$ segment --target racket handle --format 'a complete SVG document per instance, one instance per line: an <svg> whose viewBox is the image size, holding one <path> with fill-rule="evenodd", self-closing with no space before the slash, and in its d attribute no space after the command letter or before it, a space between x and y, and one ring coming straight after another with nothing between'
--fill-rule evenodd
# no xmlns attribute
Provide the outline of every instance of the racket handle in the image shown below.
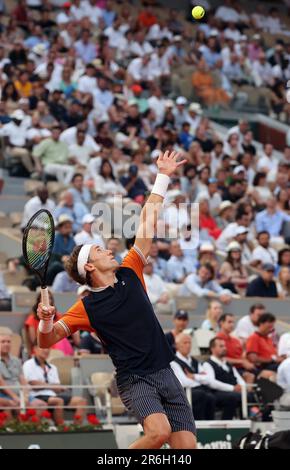
<svg viewBox="0 0 290 470"><path fill-rule="evenodd" d="M41 301L44 306L49 307L50 305L49 294L48 289L46 286L45 288L41 288Z"/></svg>

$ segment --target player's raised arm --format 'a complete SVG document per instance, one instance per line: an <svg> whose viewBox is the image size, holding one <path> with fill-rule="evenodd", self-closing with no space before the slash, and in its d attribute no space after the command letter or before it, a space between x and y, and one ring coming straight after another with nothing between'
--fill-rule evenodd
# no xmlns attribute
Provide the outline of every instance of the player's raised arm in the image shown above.
<svg viewBox="0 0 290 470"><path fill-rule="evenodd" d="M40 303L37 310L37 314L40 320L39 326L37 332L37 343L39 347L44 348L49 348L56 343L62 339L69 335L64 329L57 324L53 324L53 320L55 313L55 307L47 307Z"/></svg>
<svg viewBox="0 0 290 470"><path fill-rule="evenodd" d="M157 161L158 172L152 191L143 208L140 215L140 222L136 236L135 244L142 252L145 257L148 255L158 218L162 205L170 180L171 175L173 175L177 168L187 162L185 160L177 161L180 155L174 151L170 153L166 150L165 154L161 153Z"/></svg>

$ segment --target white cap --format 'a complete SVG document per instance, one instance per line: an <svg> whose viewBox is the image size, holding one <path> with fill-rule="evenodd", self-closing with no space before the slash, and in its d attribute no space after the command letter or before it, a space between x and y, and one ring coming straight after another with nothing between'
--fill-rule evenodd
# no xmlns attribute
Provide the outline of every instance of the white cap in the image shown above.
<svg viewBox="0 0 290 470"><path fill-rule="evenodd" d="M186 105L187 103L187 99L183 96L179 96L176 100L176 104L179 105Z"/></svg>
<svg viewBox="0 0 290 470"><path fill-rule="evenodd" d="M246 168L242 165L239 165L235 167L233 171L233 175L236 175L240 173L241 172L246 172Z"/></svg>
<svg viewBox="0 0 290 470"><path fill-rule="evenodd" d="M57 226L58 226L64 223L69 222L73 223L73 221L72 217L67 214L62 214L58 217L57 222Z"/></svg>
<svg viewBox="0 0 290 470"><path fill-rule="evenodd" d="M235 234L235 236L242 234L248 233L249 231L247 227L242 226L238 226L236 229Z"/></svg>
<svg viewBox="0 0 290 470"><path fill-rule="evenodd" d="M173 37L173 41L176 42L181 41L182 40L182 36L181 35L177 35Z"/></svg>
<svg viewBox="0 0 290 470"><path fill-rule="evenodd" d="M224 201L220 204L219 209L219 213L220 213L224 210L228 208L233 206L232 202L228 200L227 200L225 201Z"/></svg>
<svg viewBox="0 0 290 470"><path fill-rule="evenodd" d="M16 119L20 121L22 121L25 117L25 113L20 109L18 109L14 111L10 116L12 119Z"/></svg>
<svg viewBox="0 0 290 470"><path fill-rule="evenodd" d="M36 55L43 56L46 52L46 46L44 44L40 43L38 44L37 44L32 48L32 52L36 54Z"/></svg>
<svg viewBox="0 0 290 470"><path fill-rule="evenodd" d="M192 111L198 114L202 114L202 109L199 103L193 102L195 103L191 103L188 109L190 110L188 111Z"/></svg>
<svg viewBox="0 0 290 470"><path fill-rule="evenodd" d="M211 37L215 37L219 36L219 32L216 28L212 28L214 29L211 29L209 36Z"/></svg>
<svg viewBox="0 0 290 470"><path fill-rule="evenodd" d="M95 220L94 216L91 214L87 214L83 216L82 220L82 224L91 223L93 223Z"/></svg>
<svg viewBox="0 0 290 470"><path fill-rule="evenodd" d="M230 242L227 248L227 252L234 251L232 250L237 250L241 251L241 246L237 241L234 241Z"/></svg>
<svg viewBox="0 0 290 470"><path fill-rule="evenodd" d="M202 201L207 200L207 202L210 198L208 193L204 191L200 193L196 196L195 202L198 203Z"/></svg>
<svg viewBox="0 0 290 470"><path fill-rule="evenodd" d="M209 251L214 252L214 245L213 247L212 243L208 242L205 242L200 245L199 250L201 252L207 252Z"/></svg>

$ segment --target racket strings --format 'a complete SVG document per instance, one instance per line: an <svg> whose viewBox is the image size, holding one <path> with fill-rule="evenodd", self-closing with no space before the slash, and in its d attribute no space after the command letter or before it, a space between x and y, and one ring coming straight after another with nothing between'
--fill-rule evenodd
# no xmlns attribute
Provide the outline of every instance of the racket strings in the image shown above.
<svg viewBox="0 0 290 470"><path fill-rule="evenodd" d="M27 233L26 242L26 247L27 259L30 266L34 269L40 270L45 264L49 258L53 247L54 236L53 227L51 220L49 216L46 212L42 212L33 220L33 224L29 228Z"/></svg>

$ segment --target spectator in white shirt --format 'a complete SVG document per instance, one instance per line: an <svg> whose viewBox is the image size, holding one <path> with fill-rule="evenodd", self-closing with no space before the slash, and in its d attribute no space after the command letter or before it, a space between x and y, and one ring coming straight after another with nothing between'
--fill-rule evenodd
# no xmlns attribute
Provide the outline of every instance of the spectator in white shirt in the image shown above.
<svg viewBox="0 0 290 470"><path fill-rule="evenodd" d="M156 122L157 124L161 124L163 120L165 112L166 103L166 99L162 97L162 91L160 87L157 86L153 88L151 96L148 99L148 104L149 108L154 110L156 117Z"/></svg>
<svg viewBox="0 0 290 470"><path fill-rule="evenodd" d="M100 146L96 143L93 137L87 133L88 127L87 122L83 122L77 125L78 126L71 127L63 131L60 136L60 141L65 143L69 146L73 145L78 143L77 136L77 132L79 129L84 131L85 133L85 138L83 144L84 146L89 147L91 152L91 156L96 156L98 155L100 150Z"/></svg>
<svg viewBox="0 0 290 470"><path fill-rule="evenodd" d="M26 379L30 385L36 385L40 388L35 389L30 394L33 399L37 398L42 400L48 404L49 406L56 407L54 411L54 417L56 424L63 424L63 406L69 406L76 409L76 414L80 417L76 420L76 424L80 424L84 417L86 410L84 407L87 405L87 400L81 397L75 396L71 397L70 392L65 392L65 388L60 385L60 380L56 366L47 362L49 354L49 349L42 349L35 345L34 352L34 357L26 361L23 366L23 372Z"/></svg>
<svg viewBox="0 0 290 470"><path fill-rule="evenodd" d="M279 366L277 370L277 384L281 387L283 388L285 393L280 397L279 401L279 405L285 409L290 410L290 349L288 349L287 354L287 359L284 360Z"/></svg>
<svg viewBox="0 0 290 470"><path fill-rule="evenodd" d="M28 172L32 173L34 169L34 165L29 152L26 147L26 142L27 130L26 126L22 125L25 118L25 113L20 109L16 109L11 115L11 121L3 126L0 131L0 135L4 138L4 143L7 147L7 152L9 156L19 158L21 162Z"/></svg>
<svg viewBox="0 0 290 470"><path fill-rule="evenodd" d="M215 405L215 398L209 387L209 378L197 360L190 356L192 344L191 336L181 332L176 338L176 355L174 360L170 364L171 367L183 388L190 388L191 390L193 414L196 420L210 420L214 419Z"/></svg>
<svg viewBox="0 0 290 470"><path fill-rule="evenodd" d="M93 64L91 63L87 63L89 64L86 64L85 74L80 77L78 81L78 92L83 93L89 93L91 94L93 90L97 88L96 70Z"/></svg>
<svg viewBox="0 0 290 470"><path fill-rule="evenodd" d="M32 198L26 203L24 207L22 220L21 224L21 228L24 229L30 219L35 213L41 209L45 209L51 212L53 212L55 208L55 204L53 200L49 199L49 195L48 191L46 187L41 187L37 189L37 195Z"/></svg>
<svg viewBox="0 0 290 470"><path fill-rule="evenodd" d="M258 303L260 304L253 304L250 308L249 314L242 317L238 322L235 330L234 335L238 337L242 342L245 346L246 340L247 342L248 337L258 330L258 325L259 317L266 312L265 305Z"/></svg>
<svg viewBox="0 0 290 470"><path fill-rule="evenodd" d="M82 9L86 17L88 17L91 22L95 25L99 25L99 20L103 17L103 13L102 9L97 6L95 0L83 0L81 4Z"/></svg>
<svg viewBox="0 0 290 470"><path fill-rule="evenodd" d="M145 40L145 35L143 31L144 30L139 30L135 35L135 39L132 43L130 47L131 54L138 57L142 57L147 54L150 55L153 53L153 49L149 42Z"/></svg>
<svg viewBox="0 0 290 470"><path fill-rule="evenodd" d="M258 245L252 252L251 266L260 268L263 263L268 263L276 265L278 260L278 256L276 250L270 247L270 235L268 231L263 231L258 233L257 237Z"/></svg>
<svg viewBox="0 0 290 470"><path fill-rule="evenodd" d="M290 333L288 332L283 334L282 334L279 340L278 347L278 356L285 356L290 355L287 353L290 353Z"/></svg>
<svg viewBox="0 0 290 470"><path fill-rule="evenodd" d="M153 65L151 54L144 54L142 58L138 57L132 60L129 64L127 70L128 79L130 85L134 82L143 82L141 81L149 82L153 82L158 75L158 70L154 69L154 63Z"/></svg>
<svg viewBox="0 0 290 470"><path fill-rule="evenodd" d="M224 0L223 5L218 7L215 14L215 17L223 22L227 23L230 22L237 23L239 20L239 14L232 6L232 0Z"/></svg>
<svg viewBox="0 0 290 470"><path fill-rule="evenodd" d="M144 274L144 279L147 291L148 296L151 302L156 313L168 314L173 312L174 304L170 298L168 290L165 283L158 274L155 274L153 270L154 263L153 259L149 258L143 270Z"/></svg>
<svg viewBox="0 0 290 470"><path fill-rule="evenodd" d="M273 153L274 149L273 145L270 143L266 143L263 148L263 152L259 159L258 158L257 166L257 170L260 171L267 173L276 173L278 165L278 160L274 157Z"/></svg>
<svg viewBox="0 0 290 470"><path fill-rule="evenodd" d="M265 52L260 52L258 60L254 61L253 65L252 66L252 76L256 87L270 87L274 85L274 76L272 68L272 66L267 62Z"/></svg>
<svg viewBox="0 0 290 470"><path fill-rule="evenodd" d="M222 420L230 420L234 418L237 408L241 402L241 394L242 386L245 386L245 383L235 367L231 366L226 360L227 351L225 341L218 338L213 338L210 342L210 350L211 354L210 359L203 364L203 368L209 379L209 387L216 392L214 394L216 401L216 406L222 408Z"/></svg>
<svg viewBox="0 0 290 470"><path fill-rule="evenodd" d="M91 244L95 244L103 248L105 248L105 244L103 239L102 237L96 230L93 226L93 224L95 221L95 217L91 214L87 214L83 216L82 223L82 229L79 233L75 235L74 240L77 246L78 245Z"/></svg>

